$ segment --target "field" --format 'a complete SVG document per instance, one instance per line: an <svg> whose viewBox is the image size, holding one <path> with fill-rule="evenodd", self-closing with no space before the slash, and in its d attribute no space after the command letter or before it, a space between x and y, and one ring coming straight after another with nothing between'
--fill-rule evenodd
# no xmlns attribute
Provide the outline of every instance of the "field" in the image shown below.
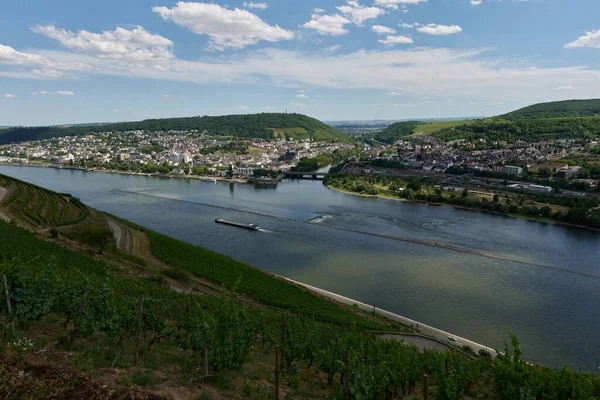
<svg viewBox="0 0 600 400"><path fill-rule="evenodd" d="M444 121L420 122L415 129L415 133L411 136L430 136L435 132L441 129L448 128L452 128L456 126L469 123L469 120L460 120L456 121Z"/></svg>

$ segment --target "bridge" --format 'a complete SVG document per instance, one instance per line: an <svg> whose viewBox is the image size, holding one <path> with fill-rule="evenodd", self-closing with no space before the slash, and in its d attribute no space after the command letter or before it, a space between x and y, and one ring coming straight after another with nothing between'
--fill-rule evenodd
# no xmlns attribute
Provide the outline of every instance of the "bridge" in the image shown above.
<svg viewBox="0 0 600 400"><path fill-rule="evenodd" d="M300 179L319 180L323 180L325 176L329 175L329 173L327 172L293 172L289 171L283 173L284 177L284 178L291 179Z"/></svg>

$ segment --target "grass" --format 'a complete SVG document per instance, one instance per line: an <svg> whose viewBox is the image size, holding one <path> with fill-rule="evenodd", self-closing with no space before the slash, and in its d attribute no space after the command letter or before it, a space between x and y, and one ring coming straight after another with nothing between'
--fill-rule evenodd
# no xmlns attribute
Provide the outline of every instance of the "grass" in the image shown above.
<svg viewBox="0 0 600 400"><path fill-rule="evenodd" d="M452 128L459 125L467 124L471 121L467 120L459 120L457 121L441 121L421 122L416 126L415 133L411 136L430 136L435 132L441 129L448 128Z"/></svg>

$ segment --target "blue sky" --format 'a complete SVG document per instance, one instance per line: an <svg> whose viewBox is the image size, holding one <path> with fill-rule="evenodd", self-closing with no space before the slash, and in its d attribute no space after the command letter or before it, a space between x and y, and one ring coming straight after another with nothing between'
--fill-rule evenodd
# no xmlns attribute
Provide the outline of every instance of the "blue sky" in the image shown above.
<svg viewBox="0 0 600 400"><path fill-rule="evenodd" d="M282 111L299 112L325 120L433 118L494 115L536 102L564 99L600 97L600 1L596 0L311 0L220 0L209 3L154 0L100 1L62 0L11 0L3 3L0 27L0 125L34 125L133 120L162 117Z"/></svg>

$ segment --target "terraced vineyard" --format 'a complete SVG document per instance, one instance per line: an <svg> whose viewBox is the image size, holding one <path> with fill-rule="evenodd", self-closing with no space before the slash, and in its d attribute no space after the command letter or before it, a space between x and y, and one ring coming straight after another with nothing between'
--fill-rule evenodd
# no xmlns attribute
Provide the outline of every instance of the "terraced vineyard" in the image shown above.
<svg viewBox="0 0 600 400"><path fill-rule="evenodd" d="M75 225L83 222L89 217L89 209L77 199L67 194L59 194L26 182L10 177L4 175L0 175L0 187L6 188L8 192L2 200L0 207L6 209L12 215L37 227L59 227Z"/></svg>

